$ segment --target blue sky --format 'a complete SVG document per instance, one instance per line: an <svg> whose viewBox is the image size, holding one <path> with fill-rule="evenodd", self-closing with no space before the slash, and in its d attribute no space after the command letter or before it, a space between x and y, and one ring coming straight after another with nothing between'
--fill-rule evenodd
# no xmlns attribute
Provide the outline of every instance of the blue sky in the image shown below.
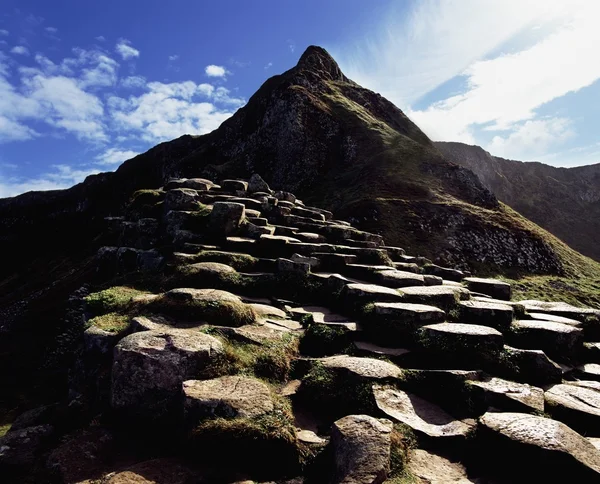
<svg viewBox="0 0 600 484"><path fill-rule="evenodd" d="M267 77L292 67L308 44L327 47L349 77L391 99L433 139L461 141L480 145L495 155L524 160L538 160L562 167L600 162L600 137L594 127L600 119L600 56L596 55L600 37L595 21L600 17L600 3L593 0L464 0L378 1L376 9L363 0L221 2L132 0L98 2L23 0L2 0L0 15L0 198L31 190L68 187L94 172L114 170L121 162L157 144L186 133L201 134L212 130L244 104Z"/></svg>

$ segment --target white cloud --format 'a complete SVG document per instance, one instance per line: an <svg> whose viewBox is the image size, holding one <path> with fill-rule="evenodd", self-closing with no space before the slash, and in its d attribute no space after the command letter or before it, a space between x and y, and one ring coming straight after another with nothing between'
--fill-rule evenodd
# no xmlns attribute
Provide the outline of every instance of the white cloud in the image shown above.
<svg viewBox="0 0 600 484"><path fill-rule="evenodd" d="M242 99L231 97L228 90L222 87L216 88L208 84L197 85L191 81L166 84L157 82L147 84L147 92L139 96L132 96L128 98L110 97L109 102L112 117L116 125L122 130L126 130L148 142L164 141L186 134L203 134L214 130L226 119L232 115L231 108L238 107L245 103ZM220 109L217 104L224 105Z"/></svg>
<svg viewBox="0 0 600 484"><path fill-rule="evenodd" d="M116 45L115 50L122 56L123 60L127 60L133 58L139 57L140 51L131 46L131 42L125 39L121 39Z"/></svg>
<svg viewBox="0 0 600 484"><path fill-rule="evenodd" d="M100 170L96 168L74 168L64 164L51 166L54 170L43 174L38 177L24 179L20 178L12 177L4 181L0 181L0 198L16 196L16 195L30 191L47 190L55 190L68 188L82 181L89 175L100 173Z"/></svg>
<svg viewBox="0 0 600 484"><path fill-rule="evenodd" d="M14 54L23 55L27 56L28 54L29 56L29 50L24 46L16 46L12 48L10 52Z"/></svg>
<svg viewBox="0 0 600 484"><path fill-rule="evenodd" d="M296 45L294 41L290 39L287 40L288 48L289 48L291 53L294 53L296 48Z"/></svg>
<svg viewBox="0 0 600 484"><path fill-rule="evenodd" d="M273 64L274 63L271 62L267 63L264 67L265 71L266 70L270 69L273 65Z"/></svg>
<svg viewBox="0 0 600 484"><path fill-rule="evenodd" d="M0 29L0 35L4 36L8 36L9 35L9 31L4 29Z"/></svg>
<svg viewBox="0 0 600 484"><path fill-rule="evenodd" d="M121 80L121 84L123 87L130 88L140 88L145 86L147 82L145 77L141 76L130 76Z"/></svg>
<svg viewBox="0 0 600 484"><path fill-rule="evenodd" d="M58 29L50 26L45 28L45 31L51 34L56 34L58 31Z"/></svg>
<svg viewBox="0 0 600 484"><path fill-rule="evenodd" d="M176 55L171 55L168 57L169 61L175 61L179 59L179 55L175 54Z"/></svg>
<svg viewBox="0 0 600 484"><path fill-rule="evenodd" d="M111 148L99 155L95 157L99 165L114 165L119 164L138 155L140 153L130 150L122 150L115 148Z"/></svg>
<svg viewBox="0 0 600 484"><path fill-rule="evenodd" d="M12 141L21 141L33 138L37 135L36 131L21 123L15 120L12 120L4 116L0 115L0 143Z"/></svg>
<svg viewBox="0 0 600 484"><path fill-rule="evenodd" d="M490 131L515 129L515 136L510 143L512 147L522 137L522 126L515 124L535 118L537 108L555 99L588 86L600 78L600 63L595 46L600 42L600 32L593 21L600 15L600 3L591 2L582 4L567 16L560 26L530 47L515 53L499 55L490 59L475 62L466 69L467 91L450 97L423 110L407 110L407 114L434 139L473 142L473 128L478 127ZM546 123L527 125L530 132L543 126L553 126Z"/></svg>
<svg viewBox="0 0 600 484"><path fill-rule="evenodd" d="M106 40L104 36L100 35L100 36L95 37L95 41L96 40L100 42L104 42Z"/></svg>
<svg viewBox="0 0 600 484"><path fill-rule="evenodd" d="M226 69L224 67L215 65L209 65L205 67L205 74L210 77L224 77L227 73Z"/></svg>

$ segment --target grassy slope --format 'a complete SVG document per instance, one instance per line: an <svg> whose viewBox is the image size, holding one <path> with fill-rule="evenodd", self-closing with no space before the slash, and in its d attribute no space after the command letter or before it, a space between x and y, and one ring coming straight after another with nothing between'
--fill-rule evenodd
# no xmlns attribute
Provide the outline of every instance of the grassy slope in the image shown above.
<svg viewBox="0 0 600 484"><path fill-rule="evenodd" d="M330 83L333 93L327 96L329 111L338 116L342 116L351 128L350 134L362 148L355 164L339 171L340 175L322 183L315 192L323 194L320 201L332 207L358 206L365 202L377 207L383 213L390 213L390 217L381 221L386 239L390 244L406 245L408 239L403 235L406 228L400 206L406 211L417 200L459 209L464 213L468 213L476 222L487 226L492 225L529 233L532 237L544 240L560 260L563 270L563 276L547 275L531 276L513 271L500 276L514 283L516 299L560 300L574 304L582 304L600 308L600 264L578 253L551 234L502 203L499 209L487 209L467 203L449 194L438 178L423 172L420 167L421 162L442 163L442 159L435 148L414 141L396 131L372 115L363 107L344 96L336 83ZM409 247L426 256L432 256L427 247L436 246L431 240L424 241L421 247ZM482 266L476 268L479 275L498 276L498 272Z"/></svg>

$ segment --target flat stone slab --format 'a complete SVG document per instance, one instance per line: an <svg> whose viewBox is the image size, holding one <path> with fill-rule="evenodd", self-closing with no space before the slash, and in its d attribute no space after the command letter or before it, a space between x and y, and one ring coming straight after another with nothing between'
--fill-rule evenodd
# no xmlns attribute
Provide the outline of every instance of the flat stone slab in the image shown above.
<svg viewBox="0 0 600 484"><path fill-rule="evenodd" d="M460 300L468 299L470 295L466 289L459 287L443 285L436 285L432 286L427 286L405 287L397 290L403 295L403 301L413 303L425 304L435 306L445 310L453 309L457 306Z"/></svg>
<svg viewBox="0 0 600 484"><path fill-rule="evenodd" d="M421 286L425 284L425 280L422 275L394 269L390 270L389 269L379 270L375 272L375 277L378 283L389 287L396 288L415 286Z"/></svg>
<svg viewBox="0 0 600 484"><path fill-rule="evenodd" d="M523 305L527 312L539 312L561 316L578 320L586 317L587 316L595 316L600 317L600 310L597 310L589 308L581 308L562 302L550 302L535 300L523 300L518 303Z"/></svg>
<svg viewBox="0 0 600 484"><path fill-rule="evenodd" d="M527 314L533 319L537 320L553 322L570 325L576 327L581 327L583 323L580 321L573 319L555 315L537 312L531 312Z"/></svg>
<svg viewBox="0 0 600 484"><path fill-rule="evenodd" d="M509 305L490 302L483 302L470 300L468 301L463 301L459 303L460 321L492 327L500 331L506 331L510 326L513 319L513 308Z"/></svg>
<svg viewBox="0 0 600 484"><path fill-rule="evenodd" d="M545 393L545 397L547 412L557 419L565 423L575 430L588 435L600 436L600 390L584 386L568 384L560 384L550 387ZM593 384L598 382L589 382Z"/></svg>
<svg viewBox="0 0 600 484"><path fill-rule="evenodd" d="M600 364L588 363L578 367L577 370L580 376L585 380L591 380L600 381Z"/></svg>
<svg viewBox="0 0 600 484"><path fill-rule="evenodd" d="M354 374L360 377L371 379L396 379L402 377L402 370L394 364L378 359L362 357L356 357L344 355L338 355L315 360L319 362L326 368L337 370L344 370Z"/></svg>
<svg viewBox="0 0 600 484"><path fill-rule="evenodd" d="M362 341L355 341L354 345L358 351L369 354L380 356L391 357L399 357L410 353L410 351L406 349L400 348L393 348L383 347L370 342Z"/></svg>
<svg viewBox="0 0 600 484"><path fill-rule="evenodd" d="M508 283L495 279L468 277L463 279L464 283L467 285L468 289L474 292L479 292L490 296L497 299L510 301L511 297L511 287Z"/></svg>
<svg viewBox="0 0 600 484"><path fill-rule="evenodd" d="M334 323L347 323L351 321L348 318L344 316L331 311L327 307L313 306L300 306L298 307L290 308L291 314L297 316L311 316L312 322L325 324Z"/></svg>
<svg viewBox="0 0 600 484"><path fill-rule="evenodd" d="M392 303L378 302L373 304L373 311L376 316L389 321L404 322L416 322L421 324L425 324L435 322L440 322L445 319L446 313L442 310L434 306L420 304L402 303Z"/></svg>
<svg viewBox="0 0 600 484"><path fill-rule="evenodd" d="M258 316L259 317L275 317L283 319L287 319L287 315L286 312L273 306L264 304L256 303L249 303L249 306L252 307Z"/></svg>
<svg viewBox="0 0 600 484"><path fill-rule="evenodd" d="M185 380L182 385L184 404L184 413L188 424L195 424L202 419L219 417L226 418L233 418L237 417L252 418L260 416L272 411L274 407L269 387L259 379L243 376L226 376L209 380Z"/></svg>
<svg viewBox="0 0 600 484"><path fill-rule="evenodd" d="M397 290L383 286L372 284L351 283L346 285L344 291L346 300L350 301L365 302L375 302L400 301L403 297Z"/></svg>
<svg viewBox="0 0 600 484"><path fill-rule="evenodd" d="M517 383L499 378L494 377L484 380L468 381L469 387L481 390L485 404L489 407L493 407L509 411L544 411L544 392L541 388L521 383Z"/></svg>
<svg viewBox="0 0 600 484"><path fill-rule="evenodd" d="M505 346L502 359L506 364L504 371L510 373L510 377L536 385L546 385L552 383L559 383L562 379L562 371L560 366L549 358L542 350L523 349Z"/></svg>
<svg viewBox="0 0 600 484"><path fill-rule="evenodd" d="M415 431L433 438L440 438L465 437L474 426L452 417L439 407L415 395L393 388L374 385L373 392L377 406L384 414L393 420L403 423Z"/></svg>
<svg viewBox="0 0 600 484"><path fill-rule="evenodd" d="M535 482L597 482L600 478L600 452L585 438L561 422L547 418L521 413L498 413L488 412L479 419L482 432L479 436L482 449L499 469L503 469L509 474L518 469L520 477L536 477ZM548 477L552 481L545 481Z"/></svg>
<svg viewBox="0 0 600 484"><path fill-rule="evenodd" d="M503 335L498 331L490 327L470 324L452 323L440 323L421 327L421 343L425 349L449 355L455 354L458 358L466 354L486 357L491 354L498 353L502 350L504 342Z"/></svg>
<svg viewBox="0 0 600 484"><path fill-rule="evenodd" d="M334 477L333 482L350 484L369 483L380 483L386 480L390 470L391 436L393 428L392 422L386 419L379 419L366 415L349 415L333 423L331 439L334 457Z"/></svg>
<svg viewBox="0 0 600 484"><path fill-rule="evenodd" d="M469 477L465 468L461 463L449 459L445 457L423 449L415 449L410 452L408 464L408 470L412 476L417 477L417 484L474 484L488 482Z"/></svg>
<svg viewBox="0 0 600 484"><path fill-rule="evenodd" d="M513 323L513 331L510 337L515 346L528 349L540 349L551 356L559 358L569 357L577 353L582 349L583 341L583 331L570 325L548 321L530 320L518 320Z"/></svg>

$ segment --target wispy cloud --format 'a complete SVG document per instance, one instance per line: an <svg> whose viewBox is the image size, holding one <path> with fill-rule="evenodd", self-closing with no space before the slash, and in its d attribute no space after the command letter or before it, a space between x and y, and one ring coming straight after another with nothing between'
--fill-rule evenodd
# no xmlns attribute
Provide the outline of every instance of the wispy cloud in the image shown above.
<svg viewBox="0 0 600 484"><path fill-rule="evenodd" d="M115 49L121 56L123 60L127 60L132 58L136 58L140 56L140 51L131 46L131 41L124 39L122 39L116 44Z"/></svg>
<svg viewBox="0 0 600 484"><path fill-rule="evenodd" d="M19 45L12 48L10 52L14 54L21 55L25 55L25 56L29 55L29 51L27 48L27 47Z"/></svg>
<svg viewBox="0 0 600 484"><path fill-rule="evenodd" d="M96 40L100 42L103 42L107 39L104 36L100 35L101 36L96 36L95 39Z"/></svg>
<svg viewBox="0 0 600 484"><path fill-rule="evenodd" d="M52 34L56 34L58 31L58 29L50 26L45 28L45 31Z"/></svg>
<svg viewBox="0 0 600 484"><path fill-rule="evenodd" d="M97 162L101 165L116 165L121 163L138 155L139 153L135 151L129 150L123 150L115 148L110 148L96 157Z"/></svg>
<svg viewBox="0 0 600 484"><path fill-rule="evenodd" d="M265 71L266 70L270 69L273 65L273 64L274 63L271 62L267 63L264 67Z"/></svg>
<svg viewBox="0 0 600 484"><path fill-rule="evenodd" d="M174 55L170 55L168 58L169 61L173 62L178 60L179 59L179 55L175 54Z"/></svg>
<svg viewBox="0 0 600 484"><path fill-rule="evenodd" d="M131 88L144 88L147 82L146 79L142 76L128 76L130 77L123 78L120 83L122 87Z"/></svg>
<svg viewBox="0 0 600 484"><path fill-rule="evenodd" d="M9 31L4 29L0 29L0 36L7 36L9 35Z"/></svg>
<svg viewBox="0 0 600 484"><path fill-rule="evenodd" d="M288 39L287 42L288 47L291 53L294 53L296 49L296 44L294 40L290 39Z"/></svg>
<svg viewBox="0 0 600 484"><path fill-rule="evenodd" d="M222 66L214 65L207 65L205 68L205 74L209 77L224 77L227 73L226 69Z"/></svg>

